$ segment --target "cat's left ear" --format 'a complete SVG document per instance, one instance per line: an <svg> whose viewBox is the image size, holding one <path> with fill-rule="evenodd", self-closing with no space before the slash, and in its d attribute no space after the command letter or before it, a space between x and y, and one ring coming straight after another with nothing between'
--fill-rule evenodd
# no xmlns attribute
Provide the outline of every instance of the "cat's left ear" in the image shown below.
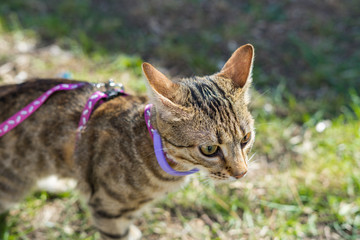
<svg viewBox="0 0 360 240"><path fill-rule="evenodd" d="M243 88L251 82L251 78L254 56L254 48L251 44L247 44L240 47L234 52L230 58L225 64L221 71L217 75L217 76L229 79L231 79L234 87L237 88Z"/></svg>

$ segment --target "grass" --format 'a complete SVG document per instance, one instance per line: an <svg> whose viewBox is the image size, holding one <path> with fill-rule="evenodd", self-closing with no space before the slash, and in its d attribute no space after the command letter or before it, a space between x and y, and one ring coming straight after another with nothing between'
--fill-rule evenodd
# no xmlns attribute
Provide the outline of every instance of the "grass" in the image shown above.
<svg viewBox="0 0 360 240"><path fill-rule="evenodd" d="M75 79L85 79L95 82L112 78L124 84L127 90L135 94L144 94L145 84L139 66L144 59L169 68L169 76L209 73L216 71L233 47L248 41L254 43L257 50L254 73L254 89L251 109L256 120L257 138L253 151L255 155L249 174L243 180L225 185L214 185L198 173L181 191L172 193L149 208L136 223L142 231L146 239L360 239L360 100L358 75L359 50L353 47L359 42L358 32L354 30L358 23L359 8L355 1L349 1L342 6L319 5L307 6L308 0L295 6L285 0L275 4L260 4L256 1L244 1L229 8L230 1L219 1L215 4L206 4L201 1L168 1L160 8L156 7L157 1L138 5L137 11L132 12L133 7L125 5L119 10L115 1L103 6L99 11L92 6L97 1L51 1L47 4L37 0L25 1L2 1L0 5L0 83L20 81L24 75L28 77L49 77L56 76L65 71L70 71ZM3 239L99 239L99 235L92 227L87 209L75 191L56 195L43 192L36 193L11 210L7 218ZM309 10L313 14L299 22L290 13L294 7L299 11ZM190 25L180 24L177 19L191 18ZM255 29L261 29L261 20L266 27L263 33L256 33ZM234 21L236 14L241 12L243 21ZM212 14L199 13L200 5ZM282 27L286 34L274 35ZM168 25L162 25L160 19L167 19ZM337 21L341 16L343 25L338 25ZM120 11L120 17L115 18L116 11ZM151 22L151 27L146 27L145 22ZM341 9L350 10L344 15ZM334 14L325 13L330 9ZM5 225L0 220L0 228Z"/></svg>

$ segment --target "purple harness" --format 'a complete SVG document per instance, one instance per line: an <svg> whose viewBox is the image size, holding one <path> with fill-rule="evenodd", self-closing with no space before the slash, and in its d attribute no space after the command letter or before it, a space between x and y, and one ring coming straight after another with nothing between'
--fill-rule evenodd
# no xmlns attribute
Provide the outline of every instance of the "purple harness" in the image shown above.
<svg viewBox="0 0 360 240"><path fill-rule="evenodd" d="M84 86L89 83L83 83L69 84L63 83L65 84L60 84L50 89L43 94L25 107L2 123L0 125L0 138L18 125L33 114L54 92L64 90L73 90ZM171 175L176 176L183 176L195 173L199 171L198 169L193 169L189 171L181 172L175 170L171 168L166 159L162 147L161 137L157 132L152 126L150 122L151 110L152 104L150 104L145 107L144 113L146 125L153 140L154 145L154 149L157 160L161 168L166 172ZM123 89L116 89L116 88L106 92L97 91L90 96L86 104L83 109L78 126L77 131L77 139L79 139L82 131L86 125L97 103L102 104L104 100L108 100L120 95L127 96Z"/></svg>
<svg viewBox="0 0 360 240"><path fill-rule="evenodd" d="M64 90L71 90L76 89L85 85L85 83L79 83L77 84L60 84L50 89L25 107L21 110L8 119L2 123L0 125L0 137L4 135L8 132L14 128L30 116L48 99L50 95L57 91Z"/></svg>

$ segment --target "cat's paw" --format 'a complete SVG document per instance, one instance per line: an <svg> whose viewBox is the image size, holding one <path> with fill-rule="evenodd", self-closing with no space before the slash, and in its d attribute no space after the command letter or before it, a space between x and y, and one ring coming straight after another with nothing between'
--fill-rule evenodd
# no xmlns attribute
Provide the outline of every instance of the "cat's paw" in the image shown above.
<svg viewBox="0 0 360 240"><path fill-rule="evenodd" d="M142 236L142 235L141 231L135 226L133 225L132 224L129 228L129 232L127 240L140 240Z"/></svg>
<svg viewBox="0 0 360 240"><path fill-rule="evenodd" d="M53 193L58 193L65 192L71 190L75 188L77 184L75 180L71 179L61 179L56 176L57 175L51 175L51 176L41 179L37 182L37 187L41 190L42 190Z"/></svg>

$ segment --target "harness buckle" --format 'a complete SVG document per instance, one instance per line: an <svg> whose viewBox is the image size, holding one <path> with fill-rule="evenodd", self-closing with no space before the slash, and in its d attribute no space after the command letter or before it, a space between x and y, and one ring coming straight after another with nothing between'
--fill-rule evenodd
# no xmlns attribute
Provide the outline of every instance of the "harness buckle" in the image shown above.
<svg viewBox="0 0 360 240"><path fill-rule="evenodd" d="M119 83L116 83L112 80L114 79L109 79L107 83L106 82L104 86L106 90L106 91L103 92L107 95L107 100L110 100L116 97L126 95L125 92L125 90L123 84Z"/></svg>
<svg viewBox="0 0 360 240"><path fill-rule="evenodd" d="M109 79L107 83L105 83L105 87L108 92L108 90L117 89L123 92L125 91L124 87L122 83L115 83L113 79Z"/></svg>

